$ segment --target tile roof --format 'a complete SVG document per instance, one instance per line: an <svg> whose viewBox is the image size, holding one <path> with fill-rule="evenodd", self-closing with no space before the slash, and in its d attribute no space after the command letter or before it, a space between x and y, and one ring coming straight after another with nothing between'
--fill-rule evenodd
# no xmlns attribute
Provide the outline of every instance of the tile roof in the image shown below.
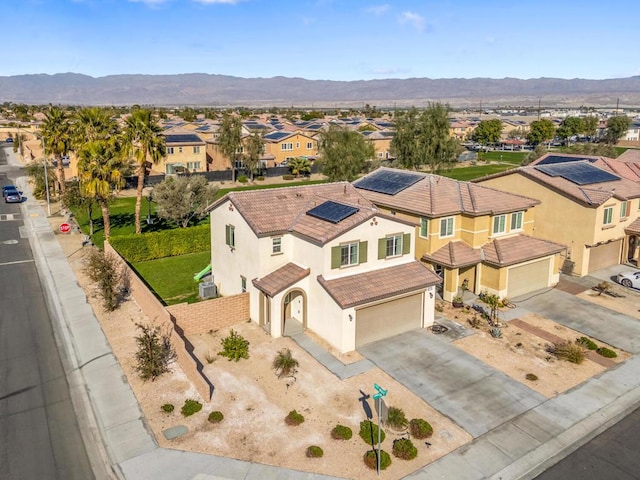
<svg viewBox="0 0 640 480"><path fill-rule="evenodd" d="M518 235L516 236L496 239L482 247L484 262L500 266L505 266L512 265L558 253L566 249L564 245L549 241L524 235Z"/></svg>
<svg viewBox="0 0 640 480"><path fill-rule="evenodd" d="M640 218L638 218L635 220L625 228L625 233L633 235L640 235Z"/></svg>
<svg viewBox="0 0 640 480"><path fill-rule="evenodd" d="M287 264L279 268L259 279L253 279L252 282L254 286L269 296L272 297L299 281L306 277L310 274L310 268L305 269L293 263L287 263Z"/></svg>
<svg viewBox="0 0 640 480"><path fill-rule="evenodd" d="M441 278L423 264L417 261L364 273L327 280L318 275L318 281L340 307L344 309L365 304L406 293L422 290L428 287L441 283Z"/></svg>
<svg viewBox="0 0 640 480"><path fill-rule="evenodd" d="M452 268L456 268L463 267L480 263L482 259L482 254L480 249L474 249L463 241L451 241L431 254L424 254L422 259L431 262L443 265Z"/></svg>
<svg viewBox="0 0 640 480"><path fill-rule="evenodd" d="M634 162L632 163L639 162L640 164L640 149L628 149L616 158L618 159L617 160L624 162Z"/></svg>
<svg viewBox="0 0 640 480"><path fill-rule="evenodd" d="M469 182L460 181L436 175L410 171L410 173L419 175L423 178L409 187L394 195L362 190L362 194L375 204L389 208L410 212L419 215L434 218L461 213L472 216L490 215L528 209L540 203L538 200L515 194L505 192L489 187ZM390 171L397 173L397 169L382 167L371 173ZM358 180L353 184L357 188Z"/></svg>

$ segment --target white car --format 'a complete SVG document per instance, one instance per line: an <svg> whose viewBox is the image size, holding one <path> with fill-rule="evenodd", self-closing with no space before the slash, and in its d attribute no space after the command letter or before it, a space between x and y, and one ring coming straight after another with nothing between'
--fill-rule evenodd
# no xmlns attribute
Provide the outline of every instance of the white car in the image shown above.
<svg viewBox="0 0 640 480"><path fill-rule="evenodd" d="M617 274L616 281L620 284L626 287L640 289L640 271L627 271L629 272L624 272Z"/></svg>

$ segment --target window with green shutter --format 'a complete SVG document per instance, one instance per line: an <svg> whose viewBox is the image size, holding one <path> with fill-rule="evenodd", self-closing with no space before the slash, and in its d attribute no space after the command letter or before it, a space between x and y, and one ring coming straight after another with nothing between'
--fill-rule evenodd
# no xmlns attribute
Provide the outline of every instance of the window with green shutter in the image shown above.
<svg viewBox="0 0 640 480"><path fill-rule="evenodd" d="M411 243L411 234L408 233L403 235L402 246L402 254L405 255L410 253Z"/></svg>
<svg viewBox="0 0 640 480"><path fill-rule="evenodd" d="M333 269L340 268L341 262L341 248L340 246L336 246L331 248L331 268Z"/></svg>
<svg viewBox="0 0 640 480"><path fill-rule="evenodd" d="M364 241L359 243L359 263L366 263L367 261L367 254L368 246L367 241Z"/></svg>
<svg viewBox="0 0 640 480"><path fill-rule="evenodd" d="M426 218L421 218L420 221L421 221L420 226L420 236L423 238L428 238L428 219Z"/></svg>
<svg viewBox="0 0 640 480"><path fill-rule="evenodd" d="M225 243L231 247L235 247L235 231L234 226L230 225L226 225L225 228Z"/></svg>
<svg viewBox="0 0 640 480"><path fill-rule="evenodd" d="M382 259L386 258L387 254L386 256L387 241L386 237L385 237L378 239L378 259Z"/></svg>

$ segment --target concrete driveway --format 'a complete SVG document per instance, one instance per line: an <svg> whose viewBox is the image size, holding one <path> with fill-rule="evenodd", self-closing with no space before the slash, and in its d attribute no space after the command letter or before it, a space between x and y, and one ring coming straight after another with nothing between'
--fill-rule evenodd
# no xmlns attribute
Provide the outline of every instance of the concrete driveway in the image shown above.
<svg viewBox="0 0 640 480"><path fill-rule="evenodd" d="M459 349L452 344L425 330L415 330L360 348L359 352L398 381L404 385L430 405L449 417L475 438L542 403L546 400L543 396Z"/></svg>

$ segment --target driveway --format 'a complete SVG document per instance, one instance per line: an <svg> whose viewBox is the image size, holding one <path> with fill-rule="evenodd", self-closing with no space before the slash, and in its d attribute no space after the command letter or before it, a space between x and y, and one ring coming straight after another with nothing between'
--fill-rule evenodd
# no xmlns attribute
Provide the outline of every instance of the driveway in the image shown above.
<svg viewBox="0 0 640 480"><path fill-rule="evenodd" d="M453 420L475 438L542 403L546 398L456 347L450 343L425 330L415 330L363 347L358 351L433 407Z"/></svg>

